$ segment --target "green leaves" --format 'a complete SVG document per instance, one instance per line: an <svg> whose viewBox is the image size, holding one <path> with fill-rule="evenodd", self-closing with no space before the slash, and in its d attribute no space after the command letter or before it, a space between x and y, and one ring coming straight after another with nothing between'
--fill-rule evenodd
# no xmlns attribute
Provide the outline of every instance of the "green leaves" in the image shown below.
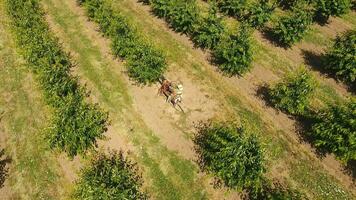
<svg viewBox="0 0 356 200"><path fill-rule="evenodd" d="M117 153L113 152L108 155L101 153L93 158L90 166L83 169L81 177L78 182L73 196L75 199L98 200L110 200L114 199L123 200L139 200L148 199L148 195L139 190L142 185L141 177L138 174L138 170L135 164L124 158L122 152Z"/></svg>
<svg viewBox="0 0 356 200"><path fill-rule="evenodd" d="M347 12L351 7L351 0L316 0L316 7L317 13L316 11L317 17L324 22L326 22L330 16L339 16Z"/></svg>
<svg viewBox="0 0 356 200"><path fill-rule="evenodd" d="M273 12L275 8L274 5L270 4L269 1L269 0L259 0L258 2L251 5L248 9L248 14L242 18L252 27L257 28L262 28L267 21L271 18L272 12Z"/></svg>
<svg viewBox="0 0 356 200"><path fill-rule="evenodd" d="M312 22L312 12L306 9L298 7L296 7L291 11L290 11L289 15L281 18L280 19L275 27L274 26L273 32L276 37L281 44L289 47L293 45L294 43L298 42L302 39Z"/></svg>
<svg viewBox="0 0 356 200"><path fill-rule="evenodd" d="M238 35L232 35L222 38L221 42L218 45L213 52L214 61L218 64L220 70L229 75L241 75L246 72L251 68L252 58L252 52L250 38L250 33L248 28L243 26L240 31Z"/></svg>
<svg viewBox="0 0 356 200"><path fill-rule="evenodd" d="M245 15L247 11L247 7L248 1L246 0L217 0L217 4L220 10L224 13L234 17L240 18L244 16L246 16Z"/></svg>
<svg viewBox="0 0 356 200"><path fill-rule="evenodd" d="M187 34L191 34L193 31L194 24L198 23L199 17L199 10L196 4L196 0L149 0L149 2L152 6L154 12L160 17L165 18L165 19L175 31L180 32Z"/></svg>
<svg viewBox="0 0 356 200"><path fill-rule="evenodd" d="M31 65L32 69L37 74L37 79L44 91L46 102L54 108L54 115L52 119L52 126L48 135L49 141L51 146L62 150L72 157L95 147L97 139L105 137L102 135L106 130L108 115L97 106L85 102L86 93L84 88L79 86L77 78L70 75L70 70L73 66L69 55L62 51L57 39L51 34L43 16L44 14L37 0L7 0L6 3L8 13L12 20L13 29L22 54Z"/></svg>
<svg viewBox="0 0 356 200"><path fill-rule="evenodd" d="M281 82L270 88L268 92L268 96L269 100L274 107L288 113L293 115L297 115L304 114L309 105L309 100L314 91L316 86L316 82L310 73L303 67L295 73L288 76Z"/></svg>
<svg viewBox="0 0 356 200"><path fill-rule="evenodd" d="M245 130L242 128L237 126L232 123L213 123L209 122L207 123L200 123L198 127L198 132L194 140L194 141L197 146L197 151L200 157L200 163L202 168L215 174L226 186L242 190L259 185L264 171L262 150L256 136L252 135L245 135Z"/></svg>
<svg viewBox="0 0 356 200"><path fill-rule="evenodd" d="M225 31L225 30L224 26L222 22L222 18L217 16L217 11L215 5L212 5L210 9L209 14L208 16L203 18L198 24L195 24L194 31L192 35L192 39L195 44L203 48L214 49L218 43L219 43L222 36Z"/></svg>
<svg viewBox="0 0 356 200"><path fill-rule="evenodd" d="M333 153L342 161L346 163L352 160L355 161L356 159L356 98L352 98L349 102L343 105L332 106L328 109L319 111L315 122L312 126L311 136L316 139L315 145L321 148Z"/></svg>
<svg viewBox="0 0 356 200"><path fill-rule="evenodd" d="M260 28L270 19L271 15L274 10L274 5L271 4L269 0L258 0L257 2L251 3L249 1L243 0L217 0L217 4L221 12L225 13L233 17L237 18L253 27L254 28Z"/></svg>
<svg viewBox="0 0 356 200"><path fill-rule="evenodd" d="M343 35L339 36L335 39L333 47L327 52L325 58L324 62L325 68L329 69L335 73L337 77L351 85L356 85L356 30L352 30L344 33Z"/></svg>
<svg viewBox="0 0 356 200"><path fill-rule="evenodd" d="M80 2L87 10L88 17L99 24L100 28L104 35L110 38L112 42L111 47L115 55L126 60L126 64L128 69L128 75L133 79L139 83L146 84L155 82L161 77L167 66L165 58L162 52L156 49L153 45L148 43L136 30L128 21L124 16L114 12L106 2L102 0L81 0Z"/></svg>

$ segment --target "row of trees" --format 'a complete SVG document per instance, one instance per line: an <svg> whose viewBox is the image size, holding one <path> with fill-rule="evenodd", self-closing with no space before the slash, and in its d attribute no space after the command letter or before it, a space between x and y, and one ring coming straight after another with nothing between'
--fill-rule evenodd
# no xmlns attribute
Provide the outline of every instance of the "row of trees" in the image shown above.
<svg viewBox="0 0 356 200"><path fill-rule="evenodd" d="M251 68L252 56L252 51L250 37L250 33L247 26L243 25L241 27L237 34L229 33L226 29L221 17L217 15L217 6L213 1L210 5L209 13L205 16L199 8L195 0L170 0L166 1L162 0L142 0L145 4L150 4L154 12L157 16L165 19L166 21L174 30L188 35L197 46L208 49L212 51L213 59L212 59L218 66L220 70L229 75L241 75ZM259 12L257 9L255 12Z"/></svg>
<svg viewBox="0 0 356 200"><path fill-rule="evenodd" d="M281 44L289 47L302 39L309 27L313 21L317 21L322 23L326 23L330 16L339 16L349 11L351 7L351 0L318 0L314 1L306 0L294 0L290 1L284 0L279 0L278 4L283 8L289 10L286 16L281 17L279 21L275 25L273 29L273 33Z"/></svg>
<svg viewBox="0 0 356 200"><path fill-rule="evenodd" d="M108 3L102 0L77 0L81 5L86 8L87 14L90 19L98 23L102 32L111 39L112 45L112 50L116 56L125 59L129 76L136 81L143 84L152 83L158 80L166 69L167 65L165 57L161 51L157 49L151 44L141 35L137 31L124 16L119 13L113 11Z"/></svg>
<svg viewBox="0 0 356 200"><path fill-rule="evenodd" d="M95 104L86 103L85 99L88 95L85 89L78 84L78 78L70 74L70 71L73 66L69 55L64 52L59 44L58 39L51 34L44 18L44 14L37 0L6 0L7 12L10 17L13 30L20 51L30 65L32 70L36 75L42 89L43 89L46 102L53 108L52 126L49 130L48 138L51 146L66 152L70 156L74 156L81 153L85 153L89 149L95 148L96 140L103 137L103 133L106 131L108 114L104 112Z"/></svg>
<svg viewBox="0 0 356 200"><path fill-rule="evenodd" d="M264 25L270 18L277 4L269 0L258 0L254 2L249 1L245 0L215 0L212 2L216 2L219 9L223 13L236 18L248 24L254 28L262 28Z"/></svg>
<svg viewBox="0 0 356 200"><path fill-rule="evenodd" d="M264 175L265 171L264 156L264 151L256 135L248 132L247 130L233 122L226 122L218 123L209 121L207 122L201 122L197 127L197 133L194 139L196 150L199 156L200 165L202 169L215 175L220 184L239 191L245 191L247 199L303 199L303 195L293 190L282 187L281 185L276 187L276 183L271 183Z"/></svg>
<svg viewBox="0 0 356 200"><path fill-rule="evenodd" d="M316 20L327 21L330 16L339 16L347 12L351 6L351 0L319 0L315 1L305 0L279 0L271 2L268 0L259 0L254 3L249 2L245 0L218 0L214 1L209 1L213 8L216 5L224 13L237 18L241 20L251 27L261 28L267 22L277 4L284 9L288 10L288 14L279 19L272 29L272 33L279 43L287 47L291 46L302 39L308 30L309 26ZM338 36L332 49L327 52L323 64L327 70L334 72L338 78L351 85L351 87L355 87L356 72L355 68L356 64L356 52L355 43L356 33L354 29L341 36ZM252 59L249 34L246 34L246 30L242 28L237 38L240 38L238 42L234 42L236 39L235 35L228 37L221 37L221 48L216 48L214 55L221 69L229 74L242 74L248 70L248 67L242 67L238 68L234 66L248 66ZM239 53L230 52L232 49ZM243 45L243 52L239 49ZM227 40L229 44L224 44ZM212 16L216 16L215 12Z"/></svg>
<svg viewBox="0 0 356 200"><path fill-rule="evenodd" d="M292 115L299 116L309 119L311 124L310 130L307 130L307 135L313 140L315 145L324 151L333 153L343 162L347 164L348 162L356 160L356 125L355 121L356 117L356 99L352 98L347 102L343 104L329 107L325 109L314 111L310 106L309 102L316 87L316 82L312 75L305 68L301 68L295 73L289 75L280 82L274 85L269 87L268 94L268 99L273 106L278 109Z"/></svg>

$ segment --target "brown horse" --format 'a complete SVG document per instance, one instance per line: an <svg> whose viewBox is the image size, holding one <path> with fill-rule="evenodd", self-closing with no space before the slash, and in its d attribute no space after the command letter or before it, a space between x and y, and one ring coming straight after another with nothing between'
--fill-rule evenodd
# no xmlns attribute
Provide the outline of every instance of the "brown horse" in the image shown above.
<svg viewBox="0 0 356 200"><path fill-rule="evenodd" d="M177 93L174 88L175 87L172 82L171 82L166 79L164 79L161 83L161 87L159 88L158 93L160 95L165 95L166 97L166 101L172 103L172 105L175 107L179 102L180 104L182 100L181 95L177 94Z"/></svg>

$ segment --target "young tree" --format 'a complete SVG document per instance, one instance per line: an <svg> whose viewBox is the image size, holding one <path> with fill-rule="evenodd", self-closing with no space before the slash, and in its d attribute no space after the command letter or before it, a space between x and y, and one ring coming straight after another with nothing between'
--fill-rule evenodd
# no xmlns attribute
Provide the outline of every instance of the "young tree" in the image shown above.
<svg viewBox="0 0 356 200"><path fill-rule="evenodd" d="M336 73L336 76L342 80L354 86L356 82L356 30L352 30L344 33L343 35L339 36L335 39L333 47L327 52L324 60L324 64L326 68Z"/></svg>
<svg viewBox="0 0 356 200"><path fill-rule="evenodd" d="M309 2L313 0L277 0L278 5L283 9L288 10L293 8L299 4L306 4L311 3Z"/></svg>
<svg viewBox="0 0 356 200"><path fill-rule="evenodd" d="M208 16L203 18L199 23L195 24L194 31L192 35L192 39L195 44L203 48L213 49L219 42L221 38L224 31L224 26L222 22L222 18L217 16L217 8L215 4L211 2L211 5Z"/></svg>
<svg viewBox="0 0 356 200"><path fill-rule="evenodd" d="M250 35L250 31L247 26L242 26L238 34L236 35L231 35L223 37L220 42L214 50L213 53L214 60L218 65L221 71L229 75L241 75L246 72L251 68L252 59L252 52Z"/></svg>
<svg viewBox="0 0 356 200"><path fill-rule="evenodd" d="M247 10L246 11L247 5L247 0L217 0L217 4L220 10L225 13L231 16L239 18L243 17L246 14Z"/></svg>
<svg viewBox="0 0 356 200"><path fill-rule="evenodd" d="M309 26L312 22L312 12L302 7L295 7L289 14L288 16L281 17L277 24L273 30L273 32L276 37L280 43L284 45L289 47L295 43L301 40L305 34Z"/></svg>
<svg viewBox="0 0 356 200"><path fill-rule="evenodd" d="M356 98L352 98L349 102L343 105L332 106L328 109L320 111L319 112L316 118L316 122L312 126L311 136L316 139L315 144L316 146L333 153L342 161L346 163L352 160L356 161Z"/></svg>
<svg viewBox="0 0 356 200"><path fill-rule="evenodd" d="M114 152L107 155L101 153L93 158L90 165L82 170L80 179L78 181L73 195L75 199L100 200L122 199L137 200L148 199L148 197L145 193L141 191L142 181L138 173L136 165L130 161L124 158L123 154Z"/></svg>
<svg viewBox="0 0 356 200"><path fill-rule="evenodd" d="M169 23L175 31L181 32L183 33L190 34L192 33L194 29L194 24L198 23L199 17L199 10L198 8L195 0L175 0L173 4L170 7L166 6L169 10L167 17L167 19Z"/></svg>
<svg viewBox="0 0 356 200"><path fill-rule="evenodd" d="M316 0L316 7L317 11L316 13L318 18L323 22L327 22L330 16L339 16L345 13L350 10L351 6L351 0Z"/></svg>
<svg viewBox="0 0 356 200"><path fill-rule="evenodd" d="M271 16L273 11L274 11L275 7L273 4L271 4L269 0L260 0L250 6L249 6L247 15L243 17L246 22L252 27L257 28L262 28L266 22L270 19Z"/></svg>
<svg viewBox="0 0 356 200"><path fill-rule="evenodd" d="M235 188L241 190L253 187L260 184L264 170L262 149L255 135L245 135L247 134L244 129L231 123L215 123L209 122L199 124L198 128L198 132L194 140L198 154L200 155L200 163L202 168L214 174L227 186L231 188Z"/></svg>
<svg viewBox="0 0 356 200"><path fill-rule="evenodd" d="M309 100L315 89L316 83L312 75L304 68L301 68L295 73L288 75L282 82L278 83L269 89L268 96L269 100L274 107L278 109L293 115L297 115L302 114L306 111L306 109L309 105Z"/></svg>

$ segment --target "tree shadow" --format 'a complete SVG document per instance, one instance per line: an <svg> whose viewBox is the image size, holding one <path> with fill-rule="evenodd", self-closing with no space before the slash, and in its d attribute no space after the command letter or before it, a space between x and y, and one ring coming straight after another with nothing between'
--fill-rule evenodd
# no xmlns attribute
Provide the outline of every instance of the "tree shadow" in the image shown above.
<svg viewBox="0 0 356 200"><path fill-rule="evenodd" d="M322 158L326 156L326 154L330 153L330 151L326 149L315 146L315 141L316 143L317 138L314 137L311 130L312 130L312 125L316 123L317 121L316 117L314 117L318 114L314 111L312 110L308 110L304 113L306 114L295 116L296 121L295 124L295 129L298 136L300 142L302 142L310 144L315 151L317 157Z"/></svg>
<svg viewBox="0 0 356 200"><path fill-rule="evenodd" d="M356 160L352 160L348 162L344 169L345 173L346 173L351 176L354 183L355 183L356 179Z"/></svg>
<svg viewBox="0 0 356 200"><path fill-rule="evenodd" d="M273 107L273 105L270 100L268 91L269 91L269 85L266 83L263 84L258 86L257 90L256 91L256 96L260 98L260 99L264 101L267 107Z"/></svg>
<svg viewBox="0 0 356 200"><path fill-rule="evenodd" d="M323 66L323 60L325 59L325 55L316 53L311 51L302 49L302 52L304 60L307 65L311 66L312 69L321 73L327 77L330 78L332 78L338 82L342 82L336 75L334 71L328 69ZM344 82L345 86L347 87L346 89L350 92L354 94L356 93L356 83L348 83Z"/></svg>
<svg viewBox="0 0 356 200"><path fill-rule="evenodd" d="M269 180L265 178L262 182L261 187L253 188L248 188L242 197L243 200L258 200L265 199L282 200L287 199L292 200L296 199L301 200L307 199L305 195L297 190L288 187L279 181L277 180Z"/></svg>
<svg viewBox="0 0 356 200"><path fill-rule="evenodd" d="M267 26L264 26L266 27L260 29L262 34L262 37L267 40L271 42L274 45L278 47L284 48L285 49L289 49L287 48L291 47L279 41L278 36L274 33L272 28Z"/></svg>
<svg viewBox="0 0 356 200"><path fill-rule="evenodd" d="M324 157L328 152L327 150L314 146L316 138L311 134L311 129L312 125L316 122L316 120L315 116L317 115L316 111L311 110L307 109L304 114L295 115L287 114L289 118L295 120L295 124L294 124L297 134L298 134L299 142L303 143L308 143L314 148L317 155L320 158ZM271 101L268 93L269 89L269 87L267 84L266 84L259 85L255 95L264 101L266 106L274 108L274 107ZM278 110L282 113L283 111Z"/></svg>
<svg viewBox="0 0 356 200"><path fill-rule="evenodd" d="M8 175L8 164L11 163L12 160L9 157L5 156L5 152L4 149L1 149L0 152L0 187L1 189L4 185L4 183Z"/></svg>
<svg viewBox="0 0 356 200"><path fill-rule="evenodd" d="M302 53L305 63L310 66L315 70L327 76L332 78L336 78L333 73L333 72L323 67L323 61L325 58L326 57L322 54L318 54L312 51L301 49Z"/></svg>

